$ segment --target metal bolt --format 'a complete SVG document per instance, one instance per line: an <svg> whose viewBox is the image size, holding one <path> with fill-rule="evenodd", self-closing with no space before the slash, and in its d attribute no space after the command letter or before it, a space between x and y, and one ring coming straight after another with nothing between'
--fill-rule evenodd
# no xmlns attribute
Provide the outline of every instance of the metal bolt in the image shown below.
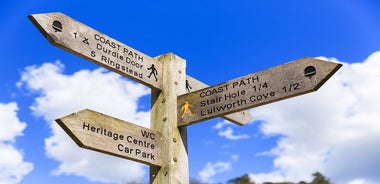
<svg viewBox="0 0 380 184"><path fill-rule="evenodd" d="M173 138L173 142L177 142L177 139L175 138Z"/></svg>
<svg viewBox="0 0 380 184"><path fill-rule="evenodd" d="M173 159L174 162L177 162L177 158L175 156Z"/></svg>
<svg viewBox="0 0 380 184"><path fill-rule="evenodd" d="M176 85L178 85L178 82L176 81L173 83Z"/></svg>
<svg viewBox="0 0 380 184"><path fill-rule="evenodd" d="M166 98L163 98L162 101L162 103L165 103L166 102Z"/></svg>
<svg viewBox="0 0 380 184"><path fill-rule="evenodd" d="M166 122L167 121L167 117L164 117L163 120L163 122Z"/></svg>

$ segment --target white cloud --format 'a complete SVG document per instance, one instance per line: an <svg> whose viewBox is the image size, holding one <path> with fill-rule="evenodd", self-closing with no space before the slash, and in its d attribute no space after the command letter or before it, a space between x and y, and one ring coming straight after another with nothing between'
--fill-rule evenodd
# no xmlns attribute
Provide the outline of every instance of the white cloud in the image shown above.
<svg viewBox="0 0 380 184"><path fill-rule="evenodd" d="M20 80L17 85L20 87L24 87L38 95L35 101L31 108L35 115L43 117L50 124L52 135L45 139L45 148L47 156L60 162L60 165L51 173L59 175L64 174L82 176L93 181L99 181L109 183L126 183L134 181L141 181L144 177L145 171L143 165L134 162L79 148L71 139L53 120L87 108L124 120L147 127L150 125L149 112L138 111L137 104L138 100L145 95L149 94L150 90L142 85L123 79L120 75L100 69L91 71L87 70L82 70L70 75L63 74L64 65L58 61L56 63L46 63L41 66L35 66L27 67Z"/></svg>
<svg viewBox="0 0 380 184"><path fill-rule="evenodd" d="M26 175L33 170L33 164L29 162L24 161L23 155L21 150L17 150L14 145L16 137L23 135L23 131L26 127L26 123L22 122L18 119L17 114L18 108L16 103L10 103L6 104L0 103L0 151L0 184L8 184L19 183L23 178Z"/></svg>
<svg viewBox="0 0 380 184"><path fill-rule="evenodd" d="M257 108L251 111L256 120L262 120L261 129L265 136L280 135L277 145L267 153L275 157L273 164L274 171L267 173L254 173L250 175L255 182L272 181L271 176L281 181L285 180L297 182L301 180L310 181L314 172L319 171L335 183L360 183L360 181L372 181L380 184L380 176L378 172L380 168L380 149L378 141L380 137L380 98L378 94L380 90L380 52L375 52L363 62L350 64L346 63L329 81L316 92ZM330 59L336 62L338 60Z"/></svg>
<svg viewBox="0 0 380 184"><path fill-rule="evenodd" d="M231 157L232 161L237 161L238 160L240 156L236 154L233 154Z"/></svg>
<svg viewBox="0 0 380 184"><path fill-rule="evenodd" d="M207 162L207 163L199 173L198 173L202 182L209 183L213 183L212 177L216 176L215 175L223 173L232 169L232 163L238 161L238 160L240 156L237 154L232 154L231 156L231 160L226 162L218 161L214 163L210 162Z"/></svg>
<svg viewBox="0 0 380 184"><path fill-rule="evenodd" d="M214 163L210 162L208 162L204 168L199 172L199 175L202 181L205 182L213 182L213 180L211 178L216 175L224 172L231 169L231 163L229 162L224 162L218 161Z"/></svg>
<svg viewBox="0 0 380 184"><path fill-rule="evenodd" d="M17 114L18 107L16 103L12 103L4 104L0 103L0 115L1 119L0 122L0 126L5 128L0 129L0 141L6 141L15 142L15 137L23 135L23 131L26 127L26 123L22 122L18 119Z"/></svg>
<svg viewBox="0 0 380 184"><path fill-rule="evenodd" d="M218 122L214 127L213 125L213 128L219 130L217 129L221 129L225 126L231 123L227 121L220 121L222 122Z"/></svg>
<svg viewBox="0 0 380 184"><path fill-rule="evenodd" d="M235 135L233 129L230 127L225 128L227 129L221 130L219 131L218 135L226 138L231 140L235 140L246 139L250 138L250 136L245 134L237 135Z"/></svg>
<svg viewBox="0 0 380 184"><path fill-rule="evenodd" d="M214 126L212 127L217 130L218 130L218 135L227 139L232 140L237 140L246 139L250 138L250 136L246 134L235 134L233 128L229 126L230 124L231 123L227 121L223 121L218 123Z"/></svg>
<svg viewBox="0 0 380 184"><path fill-rule="evenodd" d="M356 179L354 180L349 182L348 184L379 184L377 183L363 179Z"/></svg>

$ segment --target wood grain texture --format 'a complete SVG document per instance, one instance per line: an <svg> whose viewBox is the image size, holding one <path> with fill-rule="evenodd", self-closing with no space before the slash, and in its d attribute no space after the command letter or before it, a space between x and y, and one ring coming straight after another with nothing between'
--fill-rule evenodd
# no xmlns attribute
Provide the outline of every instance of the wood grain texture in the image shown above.
<svg viewBox="0 0 380 184"><path fill-rule="evenodd" d="M29 18L50 43L56 46L83 58L126 77L130 78L150 87L161 89L162 79L162 68L159 62L155 61L149 56L104 34L89 27L61 13L57 12L58 13L38 14L29 15ZM53 26L54 21L61 23L61 30Z"/></svg>
<svg viewBox="0 0 380 184"><path fill-rule="evenodd" d="M87 109L74 113L58 119L56 121L74 141L80 147L131 160L150 165L160 166L162 164L161 159L161 146L162 134L159 132L108 116L92 110Z"/></svg>
<svg viewBox="0 0 380 184"><path fill-rule="evenodd" d="M186 64L185 60L171 53L168 53L157 57L157 61L161 61L164 69L163 82L163 91L152 89L151 128L162 133L163 137L162 146L162 167L150 167L150 173L151 183L158 184L185 184L189 183L189 170L187 148L187 131L186 127L178 128L177 117L181 114L177 114L176 108L177 106L177 96L184 93L185 89L185 79L186 75L185 70Z"/></svg>
<svg viewBox="0 0 380 184"><path fill-rule="evenodd" d="M37 14L28 15L29 18L42 34L51 44L83 58L128 78L135 80L149 87L162 90L162 81L163 71L161 63L149 56L94 29L69 17L62 13L56 12L57 13ZM252 118L248 112L241 112L222 117L237 124L242 125L250 121ZM191 90L197 90L208 86L203 83L189 76L188 76L193 89Z"/></svg>
<svg viewBox="0 0 380 184"><path fill-rule="evenodd" d="M220 117L225 119L240 126L244 125L249 122L253 119L253 117L248 111L244 110L238 112L221 115ZM192 77L187 75L186 78L188 84L186 86L187 88L187 92L190 92L200 90L205 88L210 87L210 86ZM188 85L190 85L190 87L187 86ZM192 87L191 88L191 89L188 88Z"/></svg>
<svg viewBox="0 0 380 184"><path fill-rule="evenodd" d="M180 126L188 125L197 122L223 115L232 113L290 98L318 90L342 65L338 63L329 62L311 58L305 58L274 67L266 70L251 74L213 86L183 95L178 97L177 111L185 115L178 119ZM185 114L183 106L187 103L190 104L190 110Z"/></svg>

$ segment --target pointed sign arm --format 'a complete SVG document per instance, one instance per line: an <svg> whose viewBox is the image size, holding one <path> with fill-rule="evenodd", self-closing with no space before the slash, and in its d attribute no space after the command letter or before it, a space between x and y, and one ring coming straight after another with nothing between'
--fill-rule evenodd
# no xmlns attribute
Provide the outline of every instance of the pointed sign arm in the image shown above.
<svg viewBox="0 0 380 184"><path fill-rule="evenodd" d="M343 64L329 62L312 58L304 58L275 67L266 70L251 74L213 86L193 92L179 96L177 110L183 116L178 119L180 126L188 125L193 123L223 115L228 113L245 110L251 108L308 93L318 90Z"/></svg>
<svg viewBox="0 0 380 184"><path fill-rule="evenodd" d="M115 118L106 115L89 109L85 109L58 119L56 121L63 129L74 141L79 147L127 159L150 165L161 166L161 133L144 127Z"/></svg>
<svg viewBox="0 0 380 184"><path fill-rule="evenodd" d="M55 46L56 46L110 70L137 81L147 86L152 87L157 89L161 89L162 74L161 71L161 64L145 54L139 51L85 25L59 12L54 13L40 14L28 15L28 17L48 41Z"/></svg>
<svg viewBox="0 0 380 184"><path fill-rule="evenodd" d="M38 14L28 15L28 17L41 33L51 44L69 52L79 56L94 63L117 73L121 75L137 81L147 86L161 90L162 86L162 67L160 62L158 62L153 58L110 37L91 28L59 12L54 13ZM253 117L246 111L235 113L222 117L239 125L243 125L250 121ZM192 86L192 90L197 90L209 86L189 76L188 75L190 85Z"/></svg>

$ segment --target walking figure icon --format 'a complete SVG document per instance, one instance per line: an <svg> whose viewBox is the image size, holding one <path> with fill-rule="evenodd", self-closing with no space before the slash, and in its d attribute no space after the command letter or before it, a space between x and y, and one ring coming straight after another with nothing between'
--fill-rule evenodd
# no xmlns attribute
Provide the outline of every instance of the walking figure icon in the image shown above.
<svg viewBox="0 0 380 184"><path fill-rule="evenodd" d="M190 93L190 89L192 89L192 88L189 83L187 79L186 81L186 88L188 92L189 93Z"/></svg>
<svg viewBox="0 0 380 184"><path fill-rule="evenodd" d="M158 80L156 75L158 75L157 69L155 67L153 63L151 66L152 67L150 67L146 69L151 70L151 72L148 77L149 78L153 75L155 79L156 82Z"/></svg>
<svg viewBox="0 0 380 184"><path fill-rule="evenodd" d="M183 112L181 116L183 119L187 113L188 114L191 116L193 115L193 114L190 108L191 108L192 104L191 106L190 102L186 100L184 105L181 107L181 111Z"/></svg>

